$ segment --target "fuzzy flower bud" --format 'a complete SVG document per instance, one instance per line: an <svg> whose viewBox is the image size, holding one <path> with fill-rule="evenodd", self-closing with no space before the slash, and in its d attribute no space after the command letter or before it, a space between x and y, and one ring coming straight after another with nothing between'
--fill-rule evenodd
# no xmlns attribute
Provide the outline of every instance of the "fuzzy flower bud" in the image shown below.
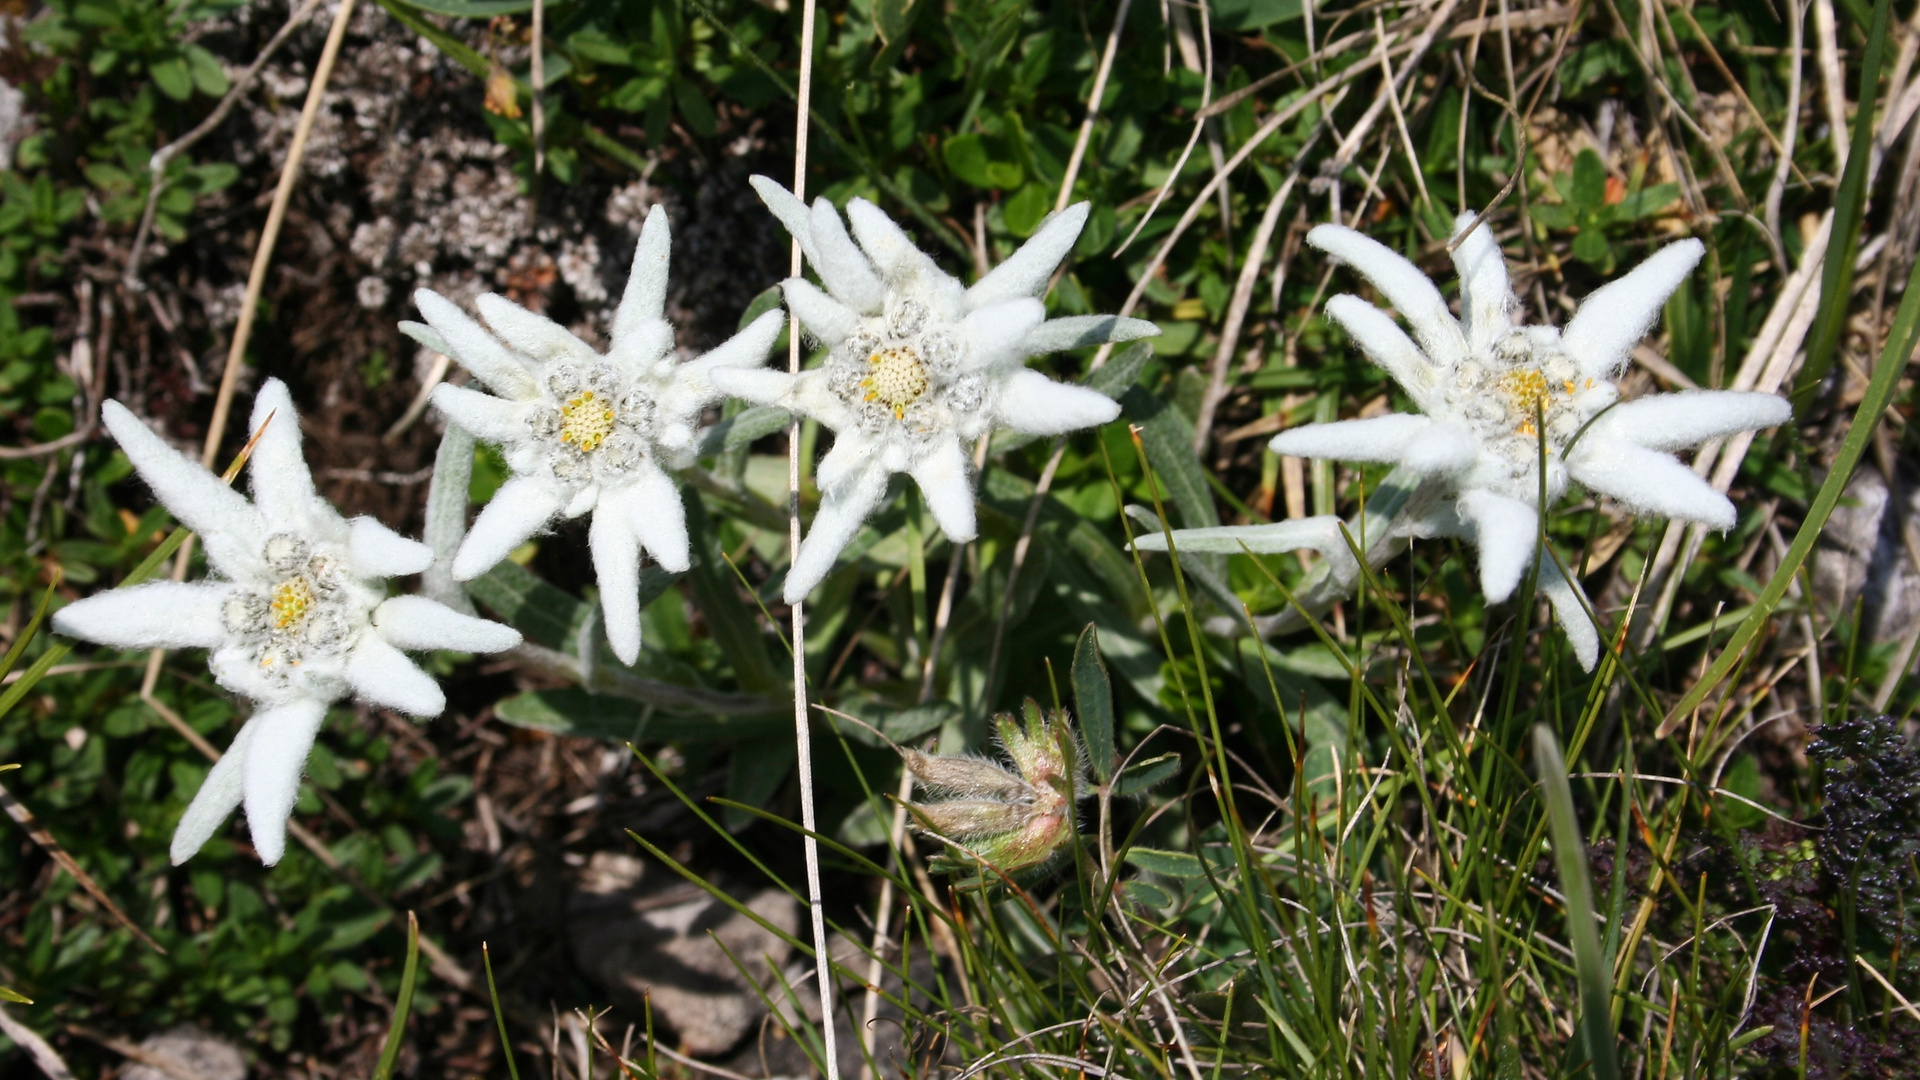
<svg viewBox="0 0 1920 1080"><path fill-rule="evenodd" d="M948 843L950 853L934 860L934 869L951 872L981 864L1010 875L1040 869L1053 860L1070 840L1076 828L1074 802L1086 785L1077 737L1064 710L1046 714L1029 698L1020 717L1005 713L994 718L1000 744L1013 765L970 756L938 757L903 748L900 753L921 790L946 797L937 802L906 803L920 831Z"/></svg>

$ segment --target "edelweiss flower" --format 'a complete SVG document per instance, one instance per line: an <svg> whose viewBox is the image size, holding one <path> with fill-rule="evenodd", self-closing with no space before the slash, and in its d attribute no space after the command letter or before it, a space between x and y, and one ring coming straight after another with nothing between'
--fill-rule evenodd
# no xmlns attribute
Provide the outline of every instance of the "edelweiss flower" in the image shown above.
<svg viewBox="0 0 1920 1080"><path fill-rule="evenodd" d="M1153 336L1158 327L1141 320L1088 316L1047 320L1039 296L1087 221L1088 203L1051 216L1019 251L969 289L947 274L877 207L857 197L846 205L853 239L830 202L818 198L811 210L781 185L756 175L754 188L801 246L827 290L796 277L782 283L787 303L799 323L831 351L824 366L796 375L770 370L716 372L714 382L729 394L817 419L837 434L833 447L817 465L823 503L784 583L787 602L799 602L826 576L838 555L884 496L891 473L911 474L946 535L958 543L977 535L966 443L1001 427L1033 435L1055 435L1112 421L1119 405L1096 391L1054 381L1023 366L1027 357L1069 348Z"/></svg>
<svg viewBox="0 0 1920 1080"><path fill-rule="evenodd" d="M1704 246L1693 238L1668 245L1625 276L1590 294L1565 328L1514 325L1516 302L1501 252L1488 227L1474 230L1452 255L1461 280L1460 318L1454 319L1438 289L1405 258L1350 228L1322 224L1308 234L1308 243L1348 263L1392 302L1412 328L1417 345L1383 312L1351 294L1331 298L1326 309L1367 355L1394 377L1425 415L1400 414L1306 426L1283 432L1269 443L1274 452L1305 457L1394 463L1436 482L1439 490L1409 500L1408 513L1391 527L1395 536L1460 536L1477 546L1482 589L1491 603L1506 600L1539 553L1539 514L1576 481L1635 510L1730 529L1737 519L1732 503L1670 453L1737 432L1777 425L1791 418L1786 400L1769 394L1712 390L1660 394L1620 404L1614 381L1672 293L1700 259ZM1543 559L1539 580L1584 667L1591 670L1598 657L1598 636L1577 583L1566 578L1551 559ZM1249 528L1247 541L1291 542L1304 522ZM1475 221L1470 212L1456 219L1456 236Z"/></svg>
<svg viewBox="0 0 1920 1080"><path fill-rule="evenodd" d="M157 582L110 590L72 604L55 614L54 628L69 635L120 648L208 648L212 672L223 687L254 700L258 707L209 774L177 827L170 851L175 865L192 856L243 800L256 849L267 866L280 860L301 774L328 705L351 693L370 703L423 717L441 713L446 702L438 684L403 655L402 648L494 652L516 646L521 636L509 627L464 615L418 595L387 598L382 578L421 573L433 559L429 549L364 516L348 522L316 492L301 451L298 420L284 383L270 378L256 397L250 429L261 433L248 463L252 504L199 464L173 450L116 401L104 404L104 422L160 502L199 536L217 577L196 583Z"/></svg>
<svg viewBox="0 0 1920 1080"><path fill-rule="evenodd" d="M712 378L720 368L762 363L785 322L781 312L768 312L730 340L693 361L675 362L672 327L664 317L671 232L664 211L655 206L643 227L626 291L613 319L610 348L603 357L560 325L494 294L483 295L476 302L492 333L430 289L417 290L414 300L448 352L495 394L443 384L434 391L432 402L457 424L501 449L513 474L483 510L454 558L453 577L464 582L484 573L553 519L593 513L589 541L600 589L607 643L625 664L636 662L640 646L638 588L641 547L669 571L685 571L689 565L689 542L679 490L665 470L689 465L696 449L695 430L704 409L722 397Z"/></svg>

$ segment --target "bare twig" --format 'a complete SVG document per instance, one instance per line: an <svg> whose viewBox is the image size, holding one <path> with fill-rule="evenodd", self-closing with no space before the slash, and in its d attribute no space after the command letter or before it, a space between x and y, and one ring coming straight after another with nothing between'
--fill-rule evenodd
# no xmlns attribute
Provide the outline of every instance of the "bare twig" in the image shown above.
<svg viewBox="0 0 1920 1080"><path fill-rule="evenodd" d="M24 829L32 840L44 850L98 903L104 908L124 927L144 944L164 956L168 952L131 920L52 835L38 821L33 814L4 787L0 785L0 809Z"/></svg>
<svg viewBox="0 0 1920 1080"><path fill-rule="evenodd" d="M1107 38L1091 92L1087 109L1075 141L1056 200L1055 211L1063 210L1068 204L1074 183L1083 162L1094 125L1098 119L1102 102L1131 0L1120 0L1113 24Z"/></svg>
<svg viewBox="0 0 1920 1080"><path fill-rule="evenodd" d="M0 1032L15 1043L26 1050L36 1065L48 1080L74 1080L72 1073L57 1051L36 1032L13 1017L4 1006L0 1004Z"/></svg>

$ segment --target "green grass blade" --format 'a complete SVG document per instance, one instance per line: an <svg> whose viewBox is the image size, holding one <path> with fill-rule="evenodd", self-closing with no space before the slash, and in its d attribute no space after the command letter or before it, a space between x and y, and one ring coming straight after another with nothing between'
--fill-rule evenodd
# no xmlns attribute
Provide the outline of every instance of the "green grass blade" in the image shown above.
<svg viewBox="0 0 1920 1080"><path fill-rule="evenodd" d="M391 1080L410 1012L416 980L419 948L419 934L416 914L408 911L408 946L399 989L389 1029L377 1067L373 1074L373 1080ZM490 991L493 986L490 965L488 973ZM497 996L495 1000L496 1018L498 1015ZM510 1050L507 1057L511 1065ZM502 1033L504 1043L504 1023Z"/></svg>
<svg viewBox="0 0 1920 1080"><path fill-rule="evenodd" d="M1534 726L1535 755L1553 842L1554 854L1566 903L1566 916L1574 957L1581 1004L1579 1025L1591 1069L1589 1074L1597 1080L1618 1080L1611 1012L1610 965L1605 962L1594 922L1594 904L1583 839L1574 809L1565 764L1555 737L1547 726L1540 724Z"/></svg>
<svg viewBox="0 0 1920 1080"><path fill-rule="evenodd" d="M482 942L482 955L489 996L500 1039L502 1054L505 1059L511 1080L520 1080L512 1047L494 977L488 945Z"/></svg>
<svg viewBox="0 0 1920 1080"><path fill-rule="evenodd" d="M1877 360L1868 387L1857 408L1839 452L1784 558L1748 614L1706 674L1698 679L1667 716L1656 734L1664 739L1726 678L1784 597L1838 503L1898 385L1899 378L1920 343L1920 263L1912 271L1885 346Z"/></svg>
<svg viewBox="0 0 1920 1080"><path fill-rule="evenodd" d="M1874 123L1874 104L1888 33L1890 0L1876 0L1862 62L1856 111L1849 152L1834 205L1834 216L1824 263L1819 308L1802 368L1791 395L1796 416L1802 414L1811 403L1815 392L1831 370L1839 341L1846 324L1855 268L1855 260L1867 199L1866 189Z"/></svg>

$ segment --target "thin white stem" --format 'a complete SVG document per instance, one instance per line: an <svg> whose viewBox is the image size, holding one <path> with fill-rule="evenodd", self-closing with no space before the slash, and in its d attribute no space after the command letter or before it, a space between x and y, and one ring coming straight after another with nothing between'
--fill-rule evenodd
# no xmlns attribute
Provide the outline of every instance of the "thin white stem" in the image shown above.
<svg viewBox="0 0 1920 1080"><path fill-rule="evenodd" d="M839 1080L831 952L825 926L819 863L810 738L810 723L805 663L805 602L795 602L791 609L791 632L796 750L803 825L806 831L803 845L822 1019L824 1066L828 1080ZM816 10L815 0L805 0L802 13L801 54L797 99L793 194L804 201L805 193ZM790 565L798 556L801 544L801 422L797 417L789 429L789 517ZM790 328L789 373L797 375L801 368L801 334ZM801 276L804 255L797 238L791 246L791 277Z"/></svg>
<svg viewBox="0 0 1920 1080"><path fill-rule="evenodd" d="M542 174L544 167L544 138L545 132L543 98L544 84L544 0L533 0L531 14L531 65L530 69L531 89L531 127L535 152L535 175Z"/></svg>

